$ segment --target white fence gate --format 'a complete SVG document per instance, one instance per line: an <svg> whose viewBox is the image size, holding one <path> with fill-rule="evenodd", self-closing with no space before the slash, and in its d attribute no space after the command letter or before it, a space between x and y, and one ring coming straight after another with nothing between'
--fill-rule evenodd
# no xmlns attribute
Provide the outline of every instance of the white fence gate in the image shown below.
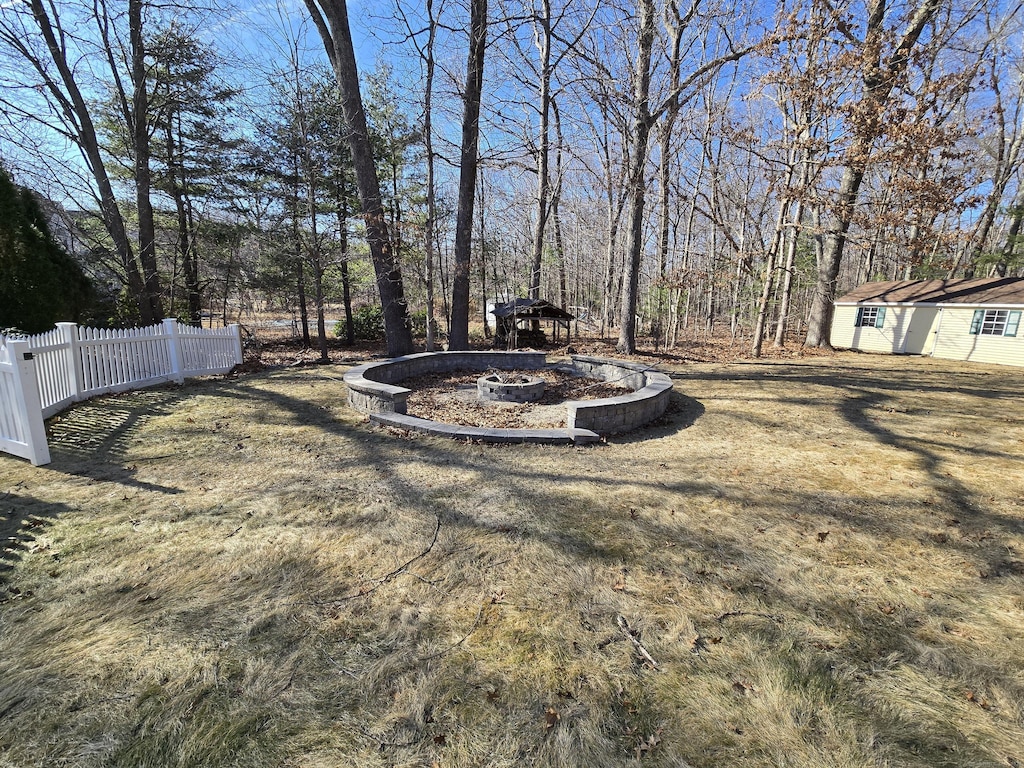
<svg viewBox="0 0 1024 768"><path fill-rule="evenodd" d="M6 344L0 343L0 450L29 460L35 465L48 464L50 460L32 356L27 340L8 340Z"/></svg>
<svg viewBox="0 0 1024 768"><path fill-rule="evenodd" d="M168 319L161 324L145 328L113 330L80 327L73 323L58 323L54 330L24 339L6 339L0 335L0 451L27 458L35 465L50 463L42 419L56 414L72 403L107 393L131 390L171 381L182 383L186 377L226 373L242 361L241 339L237 324L220 329L199 329Z"/></svg>

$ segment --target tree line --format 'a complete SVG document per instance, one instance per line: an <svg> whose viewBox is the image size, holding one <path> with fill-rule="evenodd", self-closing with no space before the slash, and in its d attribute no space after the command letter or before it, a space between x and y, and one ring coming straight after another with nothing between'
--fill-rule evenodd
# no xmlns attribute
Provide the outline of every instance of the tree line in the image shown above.
<svg viewBox="0 0 1024 768"><path fill-rule="evenodd" d="M414 322L432 349L443 331L452 350L470 344L470 318L498 298L544 297L572 309L598 334L617 333L619 350L633 353L640 338L667 347L685 335L728 333L760 354L764 343L826 345L836 293L866 280L1022 274L1022 31L1019 5L993 0L794 0L777 4L660 0L577 2L557 0L391 0L355 31L344 0L306 0L302 19L282 7L277 21L240 22L247 9L139 0L116 4L18 0L0 9L1 159L19 178L65 203L88 271L119 290L112 321L150 323L170 313L197 324L208 314L226 317L258 302L297 308L308 344L312 321L321 353L326 358L326 305L341 302L346 316L338 331L352 341L361 304L378 306L389 354L411 352ZM383 54L359 72L355 52L371 33Z"/></svg>

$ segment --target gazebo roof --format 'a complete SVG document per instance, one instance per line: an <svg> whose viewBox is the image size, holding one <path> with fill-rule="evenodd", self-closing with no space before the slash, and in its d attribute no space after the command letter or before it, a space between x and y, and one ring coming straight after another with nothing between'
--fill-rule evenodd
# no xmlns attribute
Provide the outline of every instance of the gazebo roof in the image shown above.
<svg viewBox="0 0 1024 768"><path fill-rule="evenodd" d="M514 316L518 318L564 320L574 320L575 316L543 299L518 298L512 301L497 306L490 312L500 319Z"/></svg>

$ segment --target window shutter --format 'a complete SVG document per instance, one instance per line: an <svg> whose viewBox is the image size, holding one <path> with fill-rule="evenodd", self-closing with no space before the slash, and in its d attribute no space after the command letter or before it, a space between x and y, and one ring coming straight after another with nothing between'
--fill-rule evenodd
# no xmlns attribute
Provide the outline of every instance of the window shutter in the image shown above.
<svg viewBox="0 0 1024 768"><path fill-rule="evenodd" d="M855 327L860 327L862 323L864 308L860 306L857 310L857 313L855 323Z"/></svg>
<svg viewBox="0 0 1024 768"><path fill-rule="evenodd" d="M1018 331L1022 312L1018 310L1009 312L1004 332L1004 336L1016 336Z"/></svg>
<svg viewBox="0 0 1024 768"><path fill-rule="evenodd" d="M979 334L982 326L984 315L984 310L975 310L970 329L970 334L975 335Z"/></svg>
<svg viewBox="0 0 1024 768"><path fill-rule="evenodd" d="M884 324L885 316L886 312L886 308L882 307L877 310L875 322L875 328L883 328Z"/></svg>

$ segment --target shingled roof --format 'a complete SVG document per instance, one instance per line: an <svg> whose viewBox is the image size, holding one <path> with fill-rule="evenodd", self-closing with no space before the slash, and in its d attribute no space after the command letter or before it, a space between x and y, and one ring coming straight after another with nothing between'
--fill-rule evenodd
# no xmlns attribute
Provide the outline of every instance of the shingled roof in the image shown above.
<svg viewBox="0 0 1024 768"><path fill-rule="evenodd" d="M876 282L865 283L847 294L836 299L835 304L899 304L914 303L975 305L979 304L1024 305L1024 278L997 278Z"/></svg>
<svg viewBox="0 0 1024 768"><path fill-rule="evenodd" d="M575 319L573 315L547 301L540 299L517 298L513 301L497 306L490 312L499 318L506 318L513 315L520 319L544 319L571 320Z"/></svg>

